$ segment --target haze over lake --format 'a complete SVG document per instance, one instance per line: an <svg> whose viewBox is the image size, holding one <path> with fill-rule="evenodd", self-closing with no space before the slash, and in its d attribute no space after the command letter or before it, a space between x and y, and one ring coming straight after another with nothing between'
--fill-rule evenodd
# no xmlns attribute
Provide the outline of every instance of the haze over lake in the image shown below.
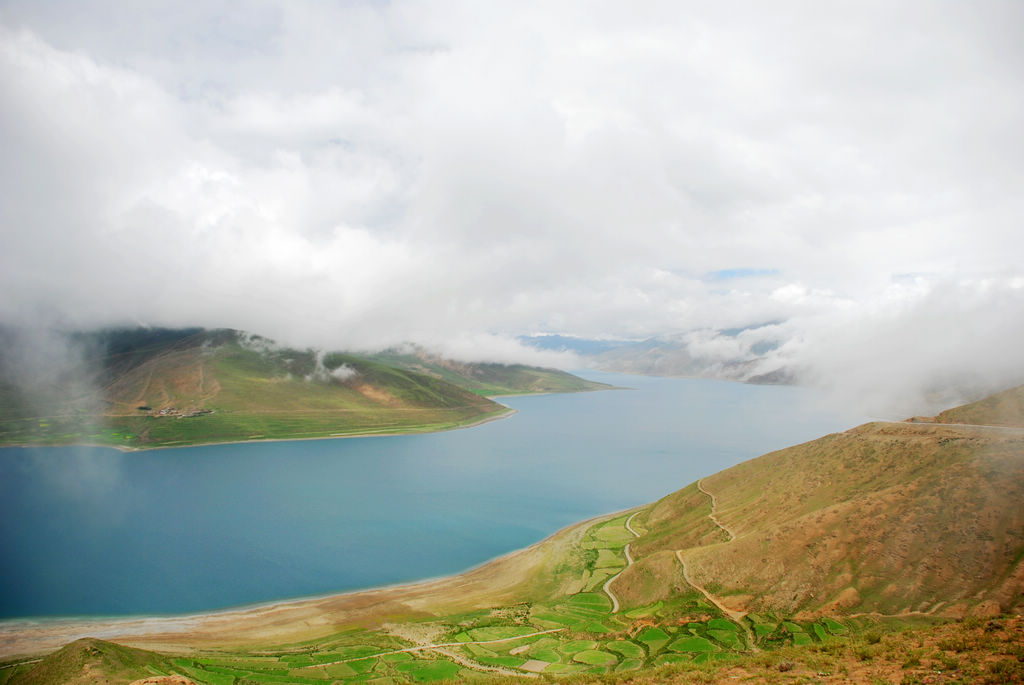
<svg viewBox="0 0 1024 685"><path fill-rule="evenodd" d="M541 539L567 525L592 516L650 502L701 477L760 454L859 424L865 417L840 414L824 406L819 395L809 389L686 379L649 378L588 372L580 375L632 389L578 394L514 397L501 400L519 411L513 417L469 429L425 435L226 445L130 453L101 448L9 448L0 450L0 617L186 613L367 587L454 573Z"/></svg>

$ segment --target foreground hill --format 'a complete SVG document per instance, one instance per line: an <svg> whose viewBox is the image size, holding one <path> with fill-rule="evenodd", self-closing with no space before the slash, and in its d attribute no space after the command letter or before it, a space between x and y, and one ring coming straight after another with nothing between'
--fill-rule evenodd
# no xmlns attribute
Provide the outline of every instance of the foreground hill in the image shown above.
<svg viewBox="0 0 1024 685"><path fill-rule="evenodd" d="M635 544L642 561L623 578L623 592L635 585L638 601L656 596L639 588L646 560L673 553L684 559L690 582L710 587L727 607L737 612L772 611L808 616L867 611L888 614L929 613L957 617L984 603L996 612L1024 610L1024 506L1024 432L958 427L874 423L774 453L714 475L666 498L637 518L653 531ZM716 520L693 514L712 505Z"/></svg>
<svg viewBox="0 0 1024 685"><path fill-rule="evenodd" d="M477 378L485 378L490 393L535 392L539 389L576 390L600 387L556 370L491 365L451 364L459 372L439 373L430 368L415 369L363 356L282 348L263 338L229 330L145 330L139 329L78 336L71 346L85 355L40 382L17 382L10 367L0 383L0 442L50 444L82 442L144 448L216 442L445 430L504 415L510 410L482 396Z"/></svg>
<svg viewBox="0 0 1024 685"><path fill-rule="evenodd" d="M127 647L113 643L90 638L83 638L67 645L39 662L25 666L9 676L7 682L20 685L52 685L58 683L69 685L84 685L98 683L127 683L161 675L177 674L178 670L169 658L153 652ZM179 684L190 682L184 679L167 680Z"/></svg>
<svg viewBox="0 0 1024 685"><path fill-rule="evenodd" d="M748 680L759 682L822 680L830 682L922 682L943 674L954 681L1021 682L1024 678L1021 620L1004 616L1024 612L1024 428L992 426L988 406L1005 413L1006 401L983 402L961 413L979 424L873 423L760 457L696 482L652 504L578 524L542 542L461 575L429 582L193 618L107 623L101 621L23 627L0 632L6 654L37 652L67 636L100 630L138 648L155 649L183 675L201 683L365 681L379 679L422 681L543 675L648 682ZM32 664L23 661L12 672L27 673Z"/></svg>
<svg viewBox="0 0 1024 685"><path fill-rule="evenodd" d="M1024 426L1024 386L940 414L931 425L922 422L872 423L760 457L699 481L643 510L636 519L650 531L634 544L639 563L623 574L619 591L639 602L662 596L669 581L656 561L673 554L684 563L688 583L710 589L725 610L741 616L750 611L772 611L803 617L870 612L892 615L923 614L960 617L970 612L1024 611L1024 430L1010 426Z"/></svg>

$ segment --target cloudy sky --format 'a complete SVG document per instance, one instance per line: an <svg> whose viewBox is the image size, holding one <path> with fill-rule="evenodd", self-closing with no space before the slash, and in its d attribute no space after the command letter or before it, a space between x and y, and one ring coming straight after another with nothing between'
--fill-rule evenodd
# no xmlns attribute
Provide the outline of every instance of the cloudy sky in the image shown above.
<svg viewBox="0 0 1024 685"><path fill-rule="evenodd" d="M781 355L826 375L860 367L866 358L889 361L873 384L899 370L919 380L950 368L997 379L1024 371L1024 20L1024 3L1016 2L488 2L116 1L1 0L0 5L0 288L0 320L16 323L197 325L239 327L295 343L368 348L415 340L471 355L516 356L515 336L543 332L623 339L774 322Z"/></svg>

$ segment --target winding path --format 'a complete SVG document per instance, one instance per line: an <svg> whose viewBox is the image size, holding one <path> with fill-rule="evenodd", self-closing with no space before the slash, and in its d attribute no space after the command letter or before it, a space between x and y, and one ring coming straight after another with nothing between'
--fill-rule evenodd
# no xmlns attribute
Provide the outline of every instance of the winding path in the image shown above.
<svg viewBox="0 0 1024 685"><path fill-rule="evenodd" d="M708 517L722 530L729 536L728 542L731 542L737 538L733 531L722 523L717 517L717 499L715 495L706 490L703 485L703 479L697 480L697 488L711 499L711 512Z"/></svg>
<svg viewBox="0 0 1024 685"><path fill-rule="evenodd" d="M608 579L603 586L603 591L608 595L612 602L612 613L615 614L620 610L620 605L618 600L611 590L610 585L630 566L634 563L630 550L630 543L627 543L623 549L627 564L621 571ZM630 525L633 518L641 512L635 512L625 521L625 528L636 537L641 536Z"/></svg>
<svg viewBox="0 0 1024 685"><path fill-rule="evenodd" d="M498 673L503 675L520 677L535 678L540 677L535 673L531 673L526 671L512 670L513 669L486 665L472 660L449 649L441 648L434 648L434 651L447 657L453 661L467 668L480 671Z"/></svg>
<svg viewBox="0 0 1024 685"><path fill-rule="evenodd" d="M636 537L640 537L640 534L636 530L632 528L631 523L633 519L641 512L638 511L633 514L626 520L625 524L625 528Z"/></svg>
<svg viewBox="0 0 1024 685"><path fill-rule="evenodd" d="M340 660L311 665L317 667L327 666L402 653L407 653L425 650L436 650L440 651L445 648L458 647L470 645L482 645L506 642L564 631L568 628L557 628L504 638L474 641L441 643L422 645L395 650L348 658ZM483 670L500 672L511 675L527 675L527 674L514 671L485 666L481 664L471 666L467 663L462 664ZM446 652L442 652L447 656L454 657Z"/></svg>
<svg viewBox="0 0 1024 685"><path fill-rule="evenodd" d="M676 550L676 557L681 565L685 581L699 592L709 601L732 620L743 628L748 638L748 642L752 651L757 652L762 651L756 646L755 637L745 620L747 613L731 609L704 587L690 577L683 554L684 550ZM717 499L715 495L704 488L702 479L697 481L697 488L711 499L711 511L707 517L729 536L729 540L725 543L718 544L728 544L734 541L737 537L734 532L717 518Z"/></svg>

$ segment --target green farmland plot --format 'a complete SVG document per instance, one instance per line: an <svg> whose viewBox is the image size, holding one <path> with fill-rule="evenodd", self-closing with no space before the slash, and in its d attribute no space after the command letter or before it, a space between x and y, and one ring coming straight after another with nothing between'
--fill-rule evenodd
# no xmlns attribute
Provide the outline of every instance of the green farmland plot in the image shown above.
<svg viewBox="0 0 1024 685"><path fill-rule="evenodd" d="M618 570L626 566L626 561L622 555L606 548L598 549L598 558L595 564L595 569L605 569L610 568Z"/></svg>
<svg viewBox="0 0 1024 685"><path fill-rule="evenodd" d="M433 660L429 661L418 660L401 664L397 667L398 671L411 677L415 682L429 682L451 680L456 679L462 671L461 667L454 663L446 660Z"/></svg>
<svg viewBox="0 0 1024 685"><path fill-rule="evenodd" d="M326 674L328 676L335 679L343 679L356 676L358 672L348 664L342 663L323 667Z"/></svg>
<svg viewBox="0 0 1024 685"><path fill-rule="evenodd" d="M564 628L568 628L574 631L583 631L590 621L583 619L558 613L554 610L548 610L532 614L532 620L545 629Z"/></svg>
<svg viewBox="0 0 1024 685"><path fill-rule="evenodd" d="M736 624L728 620L719 618L715 618L708 621L708 629L720 630L736 632L740 629Z"/></svg>
<svg viewBox="0 0 1024 685"><path fill-rule="evenodd" d="M820 621L830 633L834 635L844 635L849 632L846 626L837 621L830 618L825 618Z"/></svg>
<svg viewBox="0 0 1024 685"><path fill-rule="evenodd" d="M346 665L358 674L365 674L373 671L377 664L377 659L373 658L367 658L346 662Z"/></svg>
<svg viewBox="0 0 1024 685"><path fill-rule="evenodd" d="M644 663L642 659L630 658L622 661L615 670L619 672L638 670L642 668Z"/></svg>
<svg viewBox="0 0 1024 685"><path fill-rule="evenodd" d="M562 653L570 656L585 650L592 650L596 648L598 643L596 641L586 640L572 640L561 643L558 650Z"/></svg>
<svg viewBox="0 0 1024 685"><path fill-rule="evenodd" d="M732 631L724 630L709 629L707 632L708 636L728 647L734 649L742 648L742 644L736 632Z"/></svg>
<svg viewBox="0 0 1024 685"><path fill-rule="evenodd" d="M607 652L590 649L586 649L573 655L573 661L589 665L598 666L611 666L617 664L618 660L616 656Z"/></svg>
<svg viewBox="0 0 1024 685"><path fill-rule="evenodd" d="M628 517L624 516L612 520L600 526L592 532L592 537L603 547L615 549L620 549L635 538L625 527L625 522Z"/></svg>
<svg viewBox="0 0 1024 685"><path fill-rule="evenodd" d="M483 656L475 658L478 662L486 665L510 668L519 668L528 660L513 656L498 656L486 657Z"/></svg>
<svg viewBox="0 0 1024 685"><path fill-rule="evenodd" d="M663 608L664 603L660 601L657 603L633 609L625 612L625 616L631 619L642 618L654 615Z"/></svg>
<svg viewBox="0 0 1024 685"><path fill-rule="evenodd" d="M713 643L706 639L698 636L688 636L676 640L669 645L668 649L675 652L713 652L719 650Z"/></svg>
<svg viewBox="0 0 1024 685"><path fill-rule="evenodd" d="M813 643L813 639L805 632L798 633L793 633L792 637L793 639L793 644L796 646L808 645Z"/></svg>
<svg viewBox="0 0 1024 685"><path fill-rule="evenodd" d="M826 642L831 639L831 637L825 627L818 623L814 623L811 627L815 635L819 641Z"/></svg>
<svg viewBox="0 0 1024 685"><path fill-rule="evenodd" d="M537 632L532 626L487 626L485 627L471 629L465 632L472 641L488 641L510 639Z"/></svg>
<svg viewBox="0 0 1024 685"><path fill-rule="evenodd" d="M653 627L651 628L646 628L637 635L637 640L647 645L650 653L652 655L658 651L671 640L670 636L665 631L660 628Z"/></svg>
<svg viewBox="0 0 1024 685"><path fill-rule="evenodd" d="M622 566L612 569L595 569L590 579L586 584L584 589L589 592L600 590L608 579L617 573Z"/></svg>
<svg viewBox="0 0 1024 685"><path fill-rule="evenodd" d="M596 614L610 614L612 608L610 599L605 594L593 593L579 593L569 598L567 605L572 608L583 609Z"/></svg>
<svg viewBox="0 0 1024 685"><path fill-rule="evenodd" d="M475 658L492 658L498 656L497 652L495 652L481 645L470 644L462 648L469 651L470 655Z"/></svg>
<svg viewBox="0 0 1024 685"><path fill-rule="evenodd" d="M562 661L562 657L558 652L551 648L542 648L534 651L532 650L528 653L531 658L540 661L551 663L558 663Z"/></svg>
<svg viewBox="0 0 1024 685"><path fill-rule="evenodd" d="M624 658L643 659L647 656L643 648L634 642L626 640L616 640L606 644L605 648L610 651L618 653Z"/></svg>

